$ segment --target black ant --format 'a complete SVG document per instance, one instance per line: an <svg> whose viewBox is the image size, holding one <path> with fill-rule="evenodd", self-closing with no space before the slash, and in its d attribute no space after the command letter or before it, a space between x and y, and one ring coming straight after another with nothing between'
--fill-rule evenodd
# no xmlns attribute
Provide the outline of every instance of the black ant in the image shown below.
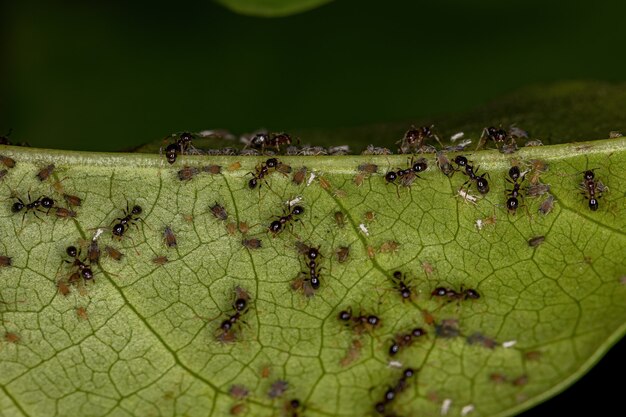
<svg viewBox="0 0 626 417"><path fill-rule="evenodd" d="M282 163L276 158L268 158L265 162L257 166L255 170L255 173L251 173L254 177L248 181L248 187L252 189L256 188L260 180L264 180L265 182L265 177L270 174L270 169L285 174L291 172L291 166Z"/></svg>
<svg viewBox="0 0 626 417"><path fill-rule="evenodd" d="M13 204L11 209L13 213L18 213L25 209L22 221L28 211L32 211L37 218L36 212L41 211L40 208L47 209L46 215L51 209L55 207L55 203L53 199L49 197L45 196L40 197L33 201L28 193L28 199L30 201L26 204L23 200L18 197L15 197L18 201Z"/></svg>
<svg viewBox="0 0 626 417"><path fill-rule="evenodd" d="M506 191L509 196L506 203L507 209L514 214L519 206L519 202L518 197L522 196L520 193L521 183L524 179L525 173L521 174L518 166L514 166L510 168L508 175L509 175L510 179L506 179L509 183L513 184L513 188Z"/></svg>
<svg viewBox="0 0 626 417"><path fill-rule="evenodd" d="M400 271L394 271L392 280L396 289L399 293L403 300L410 299L412 295L412 291L410 287L406 284L406 275L401 273Z"/></svg>
<svg viewBox="0 0 626 417"><path fill-rule="evenodd" d="M377 315L369 314L361 314L357 316L353 316L351 307L347 308L349 309L343 310L339 313L338 318L341 321L351 325L358 333L360 333L365 330L370 331L376 328L380 324L380 320Z"/></svg>
<svg viewBox="0 0 626 417"><path fill-rule="evenodd" d="M234 339L234 336L231 332L233 328L242 318L248 311L248 306L250 299L249 293L238 285L235 289L235 300L232 305L234 312L226 319L221 322L220 326L221 334L218 338L223 341L230 341Z"/></svg>
<svg viewBox="0 0 626 417"><path fill-rule="evenodd" d="M267 147L274 148L278 153L281 146L287 146L292 144L292 139L290 135L286 133L282 132L283 133L274 133L270 134L266 133L258 133L250 140L249 144L252 148L264 150Z"/></svg>
<svg viewBox="0 0 626 417"><path fill-rule="evenodd" d="M395 143L400 144L400 153L418 152L422 152L426 149L425 145L425 141L430 138L434 138L438 142L440 146L443 146L437 135L432 131L433 125L429 126L423 126L416 128L413 126L407 131L402 139Z"/></svg>
<svg viewBox="0 0 626 417"><path fill-rule="evenodd" d="M478 143L477 150L483 147L488 140L492 140L496 146L496 148L504 152L510 153L517 150L517 146L516 139L519 137L526 137L529 135L524 131L516 127L512 126L508 130L491 126L483 129L481 136Z"/></svg>
<svg viewBox="0 0 626 417"><path fill-rule="evenodd" d="M405 169L399 169L396 171L390 171L385 175L385 179L387 183L391 183L395 184L395 180L399 179L400 184L406 187L408 187L414 182L416 178L421 178L419 174L427 169L427 163L425 159L421 158L415 162L413 158L411 158L409 164L409 168Z"/></svg>
<svg viewBox="0 0 626 417"><path fill-rule="evenodd" d="M476 187L481 194L487 194L489 191L489 187L487 179L484 178L487 173L484 173L480 175L477 175L478 168L474 168L474 166L470 164L466 157L459 155L453 161L458 165L459 168L463 168L463 173L469 177L468 181L465 182L462 187L472 181L476 183Z"/></svg>
<svg viewBox="0 0 626 417"><path fill-rule="evenodd" d="M124 213L124 217L114 219L120 222L114 225L112 231L113 235L121 238L125 233L128 229L131 224L135 224L136 220L140 220L138 216L142 213L142 208L138 205L133 206L132 210L129 211L128 203L127 207Z"/></svg>
<svg viewBox="0 0 626 417"><path fill-rule="evenodd" d="M430 295L434 297L447 298L451 301L453 300L457 300L480 299L480 294L476 290L472 289L463 289L459 292L453 289L448 289L444 287L437 287Z"/></svg>
<svg viewBox="0 0 626 417"><path fill-rule="evenodd" d="M269 227L269 231L275 235L282 231L285 225L290 222L300 220L293 217L298 216L304 212L304 208L298 205L293 207L292 207L290 212L283 216L280 216L279 219L272 222Z"/></svg>
<svg viewBox="0 0 626 417"><path fill-rule="evenodd" d="M309 277L305 281L309 280L311 287L315 290L319 289L320 284L319 270L316 259L322 255L319 252L319 248L314 248L312 247L307 249L306 256L308 259L307 265L309 268Z"/></svg>
<svg viewBox="0 0 626 417"><path fill-rule="evenodd" d="M193 135L187 132L183 132L179 137L176 142L168 145L165 150L166 159L171 165L175 162L179 153L184 154L192 145Z"/></svg>
<svg viewBox="0 0 626 417"><path fill-rule="evenodd" d="M377 413L382 414L386 416L395 416L395 414L385 414L386 410L387 405L391 403L395 398L399 394L403 392L406 388L408 383L408 379L412 378L417 371L411 368L406 368L403 372L402 377L398 381L395 386L388 388L385 393L382 401L375 404L374 408Z"/></svg>
<svg viewBox="0 0 626 417"><path fill-rule="evenodd" d="M583 180L579 186L582 192L589 201L588 205L592 211L596 211L599 206L598 200L601 196L602 192L606 191L607 187L600 181L595 179L595 174L593 170L588 170L583 173Z"/></svg>
<svg viewBox="0 0 626 417"><path fill-rule="evenodd" d="M401 347L407 347L411 345L416 339L421 337L425 335L426 331L422 328L415 328L409 333L397 335L394 340L392 345L390 346L389 353L390 356L393 356L398 353Z"/></svg>
<svg viewBox="0 0 626 417"><path fill-rule="evenodd" d="M73 246L66 247L66 252L69 257L74 259L73 261L65 260L66 263L70 263L72 266L77 267L79 273L81 277L85 280L89 280L93 279L93 272L89 265L79 259L80 252L77 248Z"/></svg>

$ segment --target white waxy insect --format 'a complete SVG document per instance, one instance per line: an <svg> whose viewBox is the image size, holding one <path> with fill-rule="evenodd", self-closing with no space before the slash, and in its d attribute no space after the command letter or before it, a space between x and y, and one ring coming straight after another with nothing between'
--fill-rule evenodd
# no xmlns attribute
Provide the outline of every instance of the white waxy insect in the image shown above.
<svg viewBox="0 0 626 417"><path fill-rule="evenodd" d="M96 241L99 237L104 231L104 229L100 228L98 228L92 239L92 241Z"/></svg>
<svg viewBox="0 0 626 417"><path fill-rule="evenodd" d="M285 204L291 207L299 203L303 200L303 197L301 196L296 196L294 199L286 201Z"/></svg>
<svg viewBox="0 0 626 417"><path fill-rule="evenodd" d="M516 345L517 344L517 340L509 340L511 341L506 341L502 343L502 347L505 348L510 348Z"/></svg>
<svg viewBox="0 0 626 417"><path fill-rule="evenodd" d="M470 413L474 411L475 408L474 405L470 404L465 406L461 409L461 416L464 417Z"/></svg>
<svg viewBox="0 0 626 417"><path fill-rule="evenodd" d="M464 137L464 132L457 132L450 137L450 141L453 142L460 139Z"/></svg>
<svg viewBox="0 0 626 417"><path fill-rule="evenodd" d="M369 236L369 231L366 226L362 223L358 225L360 229L366 236Z"/></svg>
<svg viewBox="0 0 626 417"><path fill-rule="evenodd" d="M388 362L388 367L393 368L402 368L403 366L401 362L395 360Z"/></svg>
<svg viewBox="0 0 626 417"><path fill-rule="evenodd" d="M452 401L451 399L444 399L442 403L441 410L441 415L444 416L448 414Z"/></svg>
<svg viewBox="0 0 626 417"><path fill-rule="evenodd" d="M476 196L470 194L466 191L463 189L459 189L458 191L458 195L462 197L464 200L473 204L476 204L477 198Z"/></svg>
<svg viewBox="0 0 626 417"><path fill-rule="evenodd" d="M313 172L311 172L308 180L306 186L308 187L313 182L316 177L315 173Z"/></svg>

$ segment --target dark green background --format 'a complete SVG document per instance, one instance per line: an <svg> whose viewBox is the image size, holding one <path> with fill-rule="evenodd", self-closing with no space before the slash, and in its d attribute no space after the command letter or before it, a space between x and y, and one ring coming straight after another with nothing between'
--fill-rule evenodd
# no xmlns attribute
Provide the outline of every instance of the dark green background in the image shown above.
<svg viewBox="0 0 626 417"><path fill-rule="evenodd" d="M0 8L1 59L0 72L0 134L13 127L12 141L28 141L32 146L94 150L116 150L158 139L174 131L226 128L239 133L263 127L273 130L345 127L372 123L420 120L432 115L463 112L525 85L575 79L626 82L626 32L623 28L626 5L625 1L552 1L455 0L421 1L339 0L311 12L277 20L238 16L208 1L187 1L169 5L127 1L3 2ZM623 341L593 371L565 393L532 410L528 415L576 414L582 404L594 406L601 415L621 403L619 386L608 382L608 377L625 372L624 354L626 347Z"/></svg>
<svg viewBox="0 0 626 417"><path fill-rule="evenodd" d="M437 114L464 111L526 84L571 79L618 81L626 79L624 47L626 36L622 26L626 1L565 2L480 0L400 1L340 0L311 12L276 20L239 16L208 1L189 1L165 6L155 2L110 1L106 2L3 2L0 24L3 44L0 95L0 133L13 127L12 139L43 147L114 150L160 138L171 132L222 127L239 133L263 127L273 130L349 126L380 122L414 120Z"/></svg>

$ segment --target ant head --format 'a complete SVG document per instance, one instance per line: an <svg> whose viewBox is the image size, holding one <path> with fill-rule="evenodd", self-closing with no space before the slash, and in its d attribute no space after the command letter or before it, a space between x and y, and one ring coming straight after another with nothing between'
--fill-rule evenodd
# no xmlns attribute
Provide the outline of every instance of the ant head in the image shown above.
<svg viewBox="0 0 626 417"><path fill-rule="evenodd" d="M292 210L292 214L296 215L300 215L304 212L304 208L303 207L298 205L299 206L294 206Z"/></svg>
<svg viewBox="0 0 626 417"><path fill-rule="evenodd" d="M70 246L66 248L66 252L68 256L75 258L76 257L78 252L76 247L74 246Z"/></svg>
<svg viewBox="0 0 626 417"><path fill-rule="evenodd" d="M588 170L584 172L584 179L588 181L593 180L595 176L594 171L595 170Z"/></svg>
<svg viewBox="0 0 626 417"><path fill-rule="evenodd" d="M352 315L351 309L350 307L346 310L344 310L339 313L338 317L340 321L348 321L351 319Z"/></svg>
<svg viewBox="0 0 626 417"><path fill-rule="evenodd" d="M124 234L124 225L120 223L114 225L112 231L113 235L120 237Z"/></svg>
<svg viewBox="0 0 626 417"><path fill-rule="evenodd" d="M510 168L509 172L509 176L513 181L517 181L521 174L518 166L514 166Z"/></svg>
<svg viewBox="0 0 626 417"><path fill-rule="evenodd" d="M142 213L142 208L138 205L136 205L132 208L131 213L134 215L138 215Z"/></svg>
<svg viewBox="0 0 626 417"><path fill-rule="evenodd" d="M269 227L270 232L274 233L275 234L281 231L282 229L282 225L280 221L276 220L271 223Z"/></svg>
<svg viewBox="0 0 626 417"><path fill-rule="evenodd" d="M191 133L187 132L183 132L180 136L180 140L183 142L189 142L192 140L193 136Z"/></svg>
<svg viewBox="0 0 626 417"><path fill-rule="evenodd" d="M278 164L278 160L275 158L271 158L266 161L266 163L267 167L271 168L275 168Z"/></svg>
<svg viewBox="0 0 626 417"><path fill-rule="evenodd" d="M385 176L385 180L389 183L390 183L394 182L397 178L397 176L396 172L392 171L389 171Z"/></svg>
<svg viewBox="0 0 626 417"><path fill-rule="evenodd" d="M468 162L467 158L463 156L460 155L455 157L454 161L457 165L462 166L467 166Z"/></svg>

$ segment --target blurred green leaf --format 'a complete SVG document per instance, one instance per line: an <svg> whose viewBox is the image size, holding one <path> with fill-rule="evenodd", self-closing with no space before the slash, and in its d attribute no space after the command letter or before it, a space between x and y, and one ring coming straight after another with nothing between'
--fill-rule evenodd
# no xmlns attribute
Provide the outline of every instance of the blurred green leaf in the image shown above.
<svg viewBox="0 0 626 417"><path fill-rule="evenodd" d="M316 8L332 1L333 0L216 0L217 2L234 11L241 14L264 17L281 17L304 12Z"/></svg>

